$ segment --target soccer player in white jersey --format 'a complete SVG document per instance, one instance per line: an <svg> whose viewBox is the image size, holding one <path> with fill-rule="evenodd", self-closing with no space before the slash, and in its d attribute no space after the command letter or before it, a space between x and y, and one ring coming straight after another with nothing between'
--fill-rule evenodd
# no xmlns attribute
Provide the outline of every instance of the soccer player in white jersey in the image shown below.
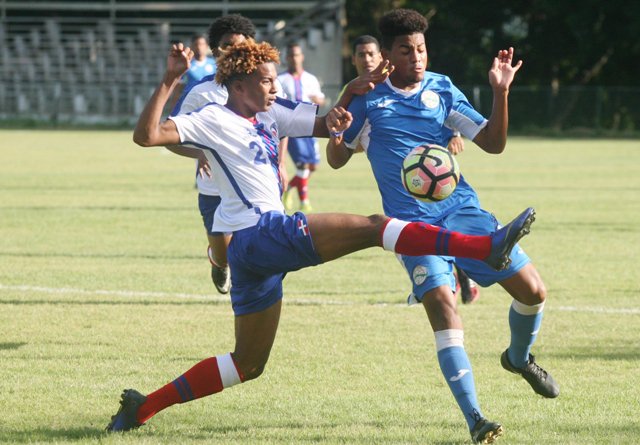
<svg viewBox="0 0 640 445"><path fill-rule="evenodd" d="M119 409L107 427L107 431L126 431L140 426L158 412L174 404L186 402L213 394L261 375L266 365L275 337L281 310L283 277L286 273L325 262L365 248L377 246L405 255L422 255L430 253L451 254L483 260L497 268L503 267L518 239L529 231L531 220L520 216L494 236L469 236L421 223L410 223L380 215L364 216L334 213L305 215L300 212L287 216L280 198L282 186L277 165L277 142L281 136L326 136L344 131L351 122L351 115L342 108L333 108L325 119L316 117L316 106L308 103L295 103L276 97L276 65L279 61L278 51L267 43L257 43L251 39L229 47L218 60L217 81L227 87L229 95L226 105L210 104L193 113L175 116L160 123L163 108L179 78L189 66L190 50L181 44L174 45L168 58L166 74L144 109L134 130L134 141L143 146L189 145L203 150L219 179L222 201L216 212L213 230L234 232L228 253L232 274L231 300L235 316L235 348L233 352L205 359L171 382L146 396L132 389L124 391ZM386 77L381 70L370 77L378 82Z"/></svg>
<svg viewBox="0 0 640 445"><path fill-rule="evenodd" d="M288 210L293 208L293 190L296 189L300 202L300 208L304 213L312 210L308 194L308 187L310 175L315 171L320 160L319 146L317 140L312 138L296 138L288 140L288 151L296 167L296 174L286 189L283 200ZM292 43L287 46L287 71L279 75L278 79L282 86L287 98L291 100L309 102L322 106L325 102L325 96L322 92L318 78L304 69L304 54L300 45L296 43Z"/></svg>
<svg viewBox="0 0 640 445"><path fill-rule="evenodd" d="M167 148L177 154L198 159L198 168L196 174L196 183L198 191L198 205L208 237L208 247L207 252L211 267L211 276L216 289L221 293L225 294L229 292L230 284L230 274L227 262L227 248L231 237L229 233L214 232L212 228L215 211L220 202L219 190L214 176L210 175L209 166L201 150L177 146ZM237 14L231 14L216 19L209 28L208 38L211 49L214 55L219 56L218 49L255 37L256 29L250 19ZM199 82L194 82L185 90L172 110L172 115L192 112L211 102L222 104L226 103L228 95L225 87L215 82L215 75L203 77ZM285 175L284 157L281 149L281 173Z"/></svg>
<svg viewBox="0 0 640 445"><path fill-rule="evenodd" d="M393 217L439 225L465 233L490 234L500 227L493 215L481 208L475 192L462 176L453 195L439 203L423 203L410 196L402 186L399 173L404 158L414 147L430 143L444 146L451 134L450 128L456 128L486 152L498 154L505 149L508 123L508 94L511 83L522 62L512 65L513 49L499 51L489 72L489 80L494 96L492 113L488 120L475 111L464 96L446 76L426 71L427 57L424 33L427 27L426 19L414 10L398 9L384 15L379 22L383 56L396 68L387 80L365 95L355 97L348 107L353 116L353 123L343 135L332 137L327 152L328 163L338 169L347 162L363 128L370 126L366 151L381 194L385 214ZM502 271L496 271L477 261L446 256L400 256L401 260L411 279L415 298L423 304L434 332L438 359L443 374L464 416L474 442L489 443L504 432L502 426L484 418L477 399L472 369L463 345L463 329L454 294L453 262L461 264L470 277L483 286L499 283L513 298L509 313L511 342L500 358L504 368L525 378L536 393L548 398L558 397L559 387L549 373L537 365L530 351L540 327L546 292L542 279L522 249L516 246L511 253L511 266Z"/></svg>

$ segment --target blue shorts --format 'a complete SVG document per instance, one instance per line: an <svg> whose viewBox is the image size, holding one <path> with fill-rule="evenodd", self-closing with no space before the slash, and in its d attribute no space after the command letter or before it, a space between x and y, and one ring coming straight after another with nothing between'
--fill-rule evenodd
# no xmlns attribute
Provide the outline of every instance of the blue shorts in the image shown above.
<svg viewBox="0 0 640 445"><path fill-rule="evenodd" d="M315 138L289 138L288 149L291 157L295 164L318 164L320 161L320 155L318 143Z"/></svg>
<svg viewBox="0 0 640 445"><path fill-rule="evenodd" d="M231 294L232 307L236 316L262 311L282 299L282 281L286 273L322 263L322 261L316 252L308 229L305 215L299 212L289 216L276 211L263 214L255 226L234 232L228 251L228 261L230 266L232 279Z"/></svg>
<svg viewBox="0 0 640 445"><path fill-rule="evenodd" d="M198 197L198 202L199 208L207 234L213 236L223 234L220 232L213 232L212 229L214 219L214 215L217 208L220 204L221 200L220 196L213 196L209 195L199 194Z"/></svg>
<svg viewBox="0 0 640 445"><path fill-rule="evenodd" d="M469 277L483 287L489 286L512 276L530 262L529 258L517 244L510 255L512 262L508 269L501 271L497 271L482 261L465 258L457 258L446 256L400 256L401 261L406 269L412 282L414 296L421 302L424 293L445 284L455 290L455 278L453 272L453 265L454 261ZM439 221L429 223L441 226L447 229L471 235L487 235L493 233L499 227L499 223L493 215L478 207L464 207L454 211Z"/></svg>

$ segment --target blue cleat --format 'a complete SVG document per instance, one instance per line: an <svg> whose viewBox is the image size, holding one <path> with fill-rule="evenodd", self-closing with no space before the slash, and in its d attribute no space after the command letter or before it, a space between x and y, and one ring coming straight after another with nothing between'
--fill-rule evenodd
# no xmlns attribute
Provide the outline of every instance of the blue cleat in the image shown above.
<svg viewBox="0 0 640 445"><path fill-rule="evenodd" d="M482 418L475 424L471 431L471 436L473 443L488 444L494 443L496 439L504 434L504 429L499 423L491 422L484 418Z"/></svg>
<svg viewBox="0 0 640 445"><path fill-rule="evenodd" d="M123 432L140 427L142 424L138 423L137 418L137 413L140 407L146 400L146 396L133 389L128 389L123 391L120 403L120 407L116 414L112 417L110 422L106 429L107 432Z"/></svg>
<svg viewBox="0 0 640 445"><path fill-rule="evenodd" d="M484 261L493 268L499 271L507 269L511 263L510 254L513 248L519 240L530 232L531 225L535 220L535 210L532 208L528 208L506 225L500 228L491 235L491 253Z"/></svg>

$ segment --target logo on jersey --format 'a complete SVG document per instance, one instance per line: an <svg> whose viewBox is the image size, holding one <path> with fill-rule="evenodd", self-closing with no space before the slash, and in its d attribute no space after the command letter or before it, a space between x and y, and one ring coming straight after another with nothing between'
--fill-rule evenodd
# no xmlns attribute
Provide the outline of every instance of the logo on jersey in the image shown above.
<svg viewBox="0 0 640 445"><path fill-rule="evenodd" d="M439 96L436 92L429 90L425 90L421 95L421 100L425 107L432 109L436 108L439 104Z"/></svg>
<svg viewBox="0 0 640 445"><path fill-rule="evenodd" d="M455 376L450 377L449 380L452 382L456 382L462 379L464 376L465 375L471 371L468 369L461 369L457 372L459 373Z"/></svg>
<svg viewBox="0 0 640 445"><path fill-rule="evenodd" d="M270 126L270 130L274 140L278 140L278 132L277 125L274 121Z"/></svg>
<svg viewBox="0 0 640 445"><path fill-rule="evenodd" d="M417 265L413 270L412 275L412 279L415 285L420 285L424 283L428 275L428 271L426 267L422 265Z"/></svg>
<svg viewBox="0 0 640 445"><path fill-rule="evenodd" d="M384 108L398 101L394 100L395 99L385 99L377 104L377 107L380 108Z"/></svg>

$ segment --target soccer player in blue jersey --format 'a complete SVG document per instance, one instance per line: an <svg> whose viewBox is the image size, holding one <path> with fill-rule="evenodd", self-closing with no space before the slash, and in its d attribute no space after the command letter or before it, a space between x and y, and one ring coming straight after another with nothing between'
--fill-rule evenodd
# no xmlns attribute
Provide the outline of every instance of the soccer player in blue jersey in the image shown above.
<svg viewBox="0 0 640 445"><path fill-rule="evenodd" d="M216 80L227 88L229 96L225 105L212 103L194 112L175 116L161 123L162 110L179 78L189 66L190 50L181 44L174 45L168 59L165 75L141 114L134 132L134 142L143 146L189 145L203 150L218 177L222 201L216 212L213 229L233 232L228 254L232 273L231 301L235 316L235 350L231 352L202 360L173 381L146 396L132 389L123 392L120 408L107 427L107 431L126 431L140 426L157 413L170 406L208 396L261 375L266 365L278 326L283 295L282 284L285 273L329 261L359 250L377 246L403 255L449 254L479 259L498 269L507 265L509 253L519 238L529 232L532 214L530 208L494 235L465 235L422 223L412 223L381 215L364 216L334 213L286 215L280 198L282 185L277 166L277 147L280 136L305 137L310 136L325 137L345 130L351 122L350 114L341 108L335 108L324 118L316 116L317 106L309 103L295 103L276 97L276 65L279 61L278 51L269 44L249 40L229 47L219 59ZM375 76L381 82L386 76L381 71Z"/></svg>
<svg viewBox="0 0 640 445"><path fill-rule="evenodd" d="M415 10L397 9L383 16L379 22L383 56L396 68L386 81L365 95L354 98L348 109L353 114L353 123L344 134L333 134L327 149L328 162L334 168L339 168L349 160L353 148L363 142L381 195L385 214L392 217L434 224L469 234L491 234L500 226L492 214L482 209L474 190L462 177L454 193L442 202L430 204L419 202L408 194L402 186L399 172L404 158L414 147L430 143L445 146L454 127L486 152L497 154L504 150L507 136L509 87L522 62L512 65L513 49L499 51L489 71L489 82L493 91L493 106L491 116L487 120L474 109L447 76L426 71L427 53L424 34L427 27L427 20ZM477 399L472 369L463 345L463 325L457 310L454 294L453 263L460 265L474 281L485 287L498 282L513 298L509 312L510 344L501 357L501 364L506 370L523 376L536 393L549 398L558 397L559 387L550 374L536 364L530 352L540 328L546 296L545 286L537 271L521 248L516 246L511 253L511 264L507 269L497 272L477 261L446 256L401 256L401 260L411 279L415 298L424 305L435 336L437 355L441 370L464 416L474 442L489 443L503 433L503 426L485 419Z"/></svg>

